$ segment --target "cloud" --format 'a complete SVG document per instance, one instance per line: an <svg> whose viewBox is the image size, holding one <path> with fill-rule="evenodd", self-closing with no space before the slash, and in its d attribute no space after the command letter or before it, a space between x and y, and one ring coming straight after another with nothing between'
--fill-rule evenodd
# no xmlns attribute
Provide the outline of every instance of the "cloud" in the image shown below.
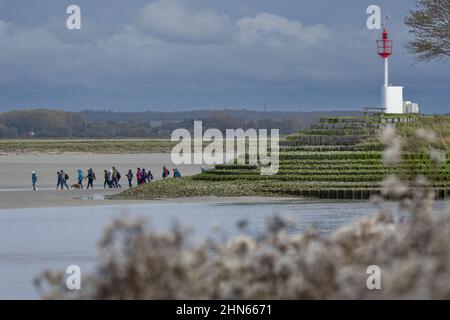
<svg viewBox="0 0 450 320"><path fill-rule="evenodd" d="M180 41L200 43L203 42L216 42L223 41L229 35L231 24L229 18L225 15L219 15L214 10L207 8L201 9L196 11L189 8L177 0L160 0L149 4L142 8L139 13L139 22L148 31L162 38L173 41Z"/></svg>
<svg viewBox="0 0 450 320"><path fill-rule="evenodd" d="M329 37L330 33L326 27L320 24L309 26L305 26L299 21L287 19L273 14L265 13L259 13L254 18L246 17L238 20L236 23L239 29L239 33L238 38L240 42L251 44L262 41L268 41L272 43L280 43L288 41L297 41L307 45L314 45L321 42Z"/></svg>
<svg viewBox="0 0 450 320"><path fill-rule="evenodd" d="M0 97L0 110L3 102L17 105L28 99L31 105L36 105L36 97L41 97L41 101L53 103L57 94L75 97L93 107L111 105L141 105L162 103L178 98L187 105L194 105L201 101L214 104L231 101L237 106L244 106L241 99L247 94L249 101L263 100L263 96L292 101L295 106L299 100L306 101L316 90L319 97L314 103L326 98L324 92L336 90L338 101L345 95L353 96L359 89L372 90L378 100L378 86L382 79L382 62L373 50L377 34L347 24L341 25L325 19L307 23L301 18L288 18L279 11L274 14L256 7L250 11L224 14L223 7L212 1L207 1L214 9L198 7L200 2L195 0L193 5L186 0L159 0L144 6L134 6L126 16L120 11L110 12L105 21L85 9L82 32L69 31L64 28L64 16L52 16L48 19L28 25L3 15L0 21L0 86L2 90ZM440 64L424 64L411 68L411 57L403 55L399 47L392 59L392 80L411 89L411 83L425 83L430 86L440 83L448 83L448 76ZM120 23L107 23L114 17L127 17ZM67 103L61 97L62 105Z"/></svg>
<svg viewBox="0 0 450 320"><path fill-rule="evenodd" d="M307 26L296 20L290 20L280 16L268 13L259 13L254 17L243 17L233 22L227 15L221 15L209 8L194 10L188 7L179 0L160 0L148 4L140 9L138 16L140 25L145 32L166 41L196 43L229 43L234 41L240 44L249 44L262 43L280 46L289 42L296 42L301 45L315 45L328 38L330 31L323 25L319 24Z"/></svg>
<svg viewBox="0 0 450 320"><path fill-rule="evenodd" d="M2 20L0 20L0 35L3 35L7 30L9 26L9 25L6 21ZM0 3L1 5L1 1Z"/></svg>

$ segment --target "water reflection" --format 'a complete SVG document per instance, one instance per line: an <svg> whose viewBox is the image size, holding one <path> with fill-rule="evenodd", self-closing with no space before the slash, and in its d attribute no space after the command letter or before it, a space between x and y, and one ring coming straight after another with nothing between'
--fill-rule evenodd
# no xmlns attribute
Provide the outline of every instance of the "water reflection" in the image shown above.
<svg viewBox="0 0 450 320"><path fill-rule="evenodd" d="M219 226L221 231L213 234L222 237L228 237L239 232L236 223L243 220L248 221L248 231L253 234L258 234L265 229L267 219L276 215L288 218L297 222L296 226L285 230L290 233L302 232L313 226L321 233L328 233L361 217L377 213L380 209L367 202L331 202L294 200L250 203L154 203L108 206L22 209L0 209L0 298L37 298L37 294L32 286L33 277L43 270L48 268L63 270L71 264L78 264L85 273L92 269L97 259L97 244L104 228L112 219L123 216L138 217L148 219L152 227L159 231L167 230L175 221L182 225L190 225L193 229L193 242L211 233L211 227ZM436 212L443 212L450 207L448 202L436 202ZM395 203L383 203L382 207L397 210ZM399 216L406 213L399 212Z"/></svg>

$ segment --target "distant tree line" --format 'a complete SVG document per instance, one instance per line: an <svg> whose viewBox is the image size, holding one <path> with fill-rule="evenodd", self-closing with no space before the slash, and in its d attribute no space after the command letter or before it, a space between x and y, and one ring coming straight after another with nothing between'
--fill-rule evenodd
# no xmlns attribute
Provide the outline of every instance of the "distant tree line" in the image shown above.
<svg viewBox="0 0 450 320"><path fill-rule="evenodd" d="M5 112L0 114L0 138L112 138L119 137L123 138L130 137L154 137L159 136L160 128L152 127L146 122L138 122L132 121L120 122L116 121L100 122L89 122L82 113L40 109L38 110L32 110Z"/></svg>
<svg viewBox="0 0 450 320"><path fill-rule="evenodd" d="M32 110L5 112L0 114L0 138L6 138L29 137L67 137L74 136L83 131L86 126L86 122L84 116L78 113L61 111L47 110L41 109L43 110Z"/></svg>
<svg viewBox="0 0 450 320"><path fill-rule="evenodd" d="M225 129L247 128L264 129L279 129L282 135L294 133L301 129L308 127L321 116L340 115L354 115L360 113L354 112L271 112L265 113L241 110L203 111L164 113L160 112L153 118L148 116L153 112L122 113L108 112L70 112L42 109L18 111L0 113L0 138L133 138L170 138L172 131L178 128L185 128L192 131L194 120L203 120L203 129L216 128L225 133Z"/></svg>

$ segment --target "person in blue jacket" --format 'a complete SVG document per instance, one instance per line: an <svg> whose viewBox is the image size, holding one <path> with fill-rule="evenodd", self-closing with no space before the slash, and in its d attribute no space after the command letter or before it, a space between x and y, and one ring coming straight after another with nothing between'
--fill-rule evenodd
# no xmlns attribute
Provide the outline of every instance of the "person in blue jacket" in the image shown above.
<svg viewBox="0 0 450 320"><path fill-rule="evenodd" d="M176 168L174 169L173 170L173 177L176 178L181 178L181 174L179 170Z"/></svg>
<svg viewBox="0 0 450 320"><path fill-rule="evenodd" d="M38 176L36 172L34 171L32 171L31 179L32 181L32 186L34 191L38 190L37 187Z"/></svg>
<svg viewBox="0 0 450 320"><path fill-rule="evenodd" d="M77 174L78 185L79 185L81 189L83 189L83 185L84 175L83 171L80 169L78 169L77 172L78 176Z"/></svg>

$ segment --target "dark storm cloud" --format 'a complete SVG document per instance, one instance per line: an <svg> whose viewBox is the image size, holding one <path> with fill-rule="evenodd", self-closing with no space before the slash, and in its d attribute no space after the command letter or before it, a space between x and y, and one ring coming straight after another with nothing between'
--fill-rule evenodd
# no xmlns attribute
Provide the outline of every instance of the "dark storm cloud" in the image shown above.
<svg viewBox="0 0 450 320"><path fill-rule="evenodd" d="M447 111L450 79L447 63L414 64L413 58L405 53L401 45L410 37L401 20L413 6L409 1L360 1L238 0L216 1L209 0L109 1L49 1L2 0L0 6L0 111L18 108L45 107L72 109L95 108L99 109L156 110L226 107L261 108L265 105L271 109L297 110L326 109L357 109L364 105L375 106L379 103L379 88L382 82L382 63L375 53L374 42L379 34L365 29L366 9L369 4L380 4L393 18L390 24L396 43L396 52L392 59L391 77L393 84L404 85L406 98L419 101L427 112ZM65 28L65 8L75 2L82 8L82 31L70 31Z"/></svg>

